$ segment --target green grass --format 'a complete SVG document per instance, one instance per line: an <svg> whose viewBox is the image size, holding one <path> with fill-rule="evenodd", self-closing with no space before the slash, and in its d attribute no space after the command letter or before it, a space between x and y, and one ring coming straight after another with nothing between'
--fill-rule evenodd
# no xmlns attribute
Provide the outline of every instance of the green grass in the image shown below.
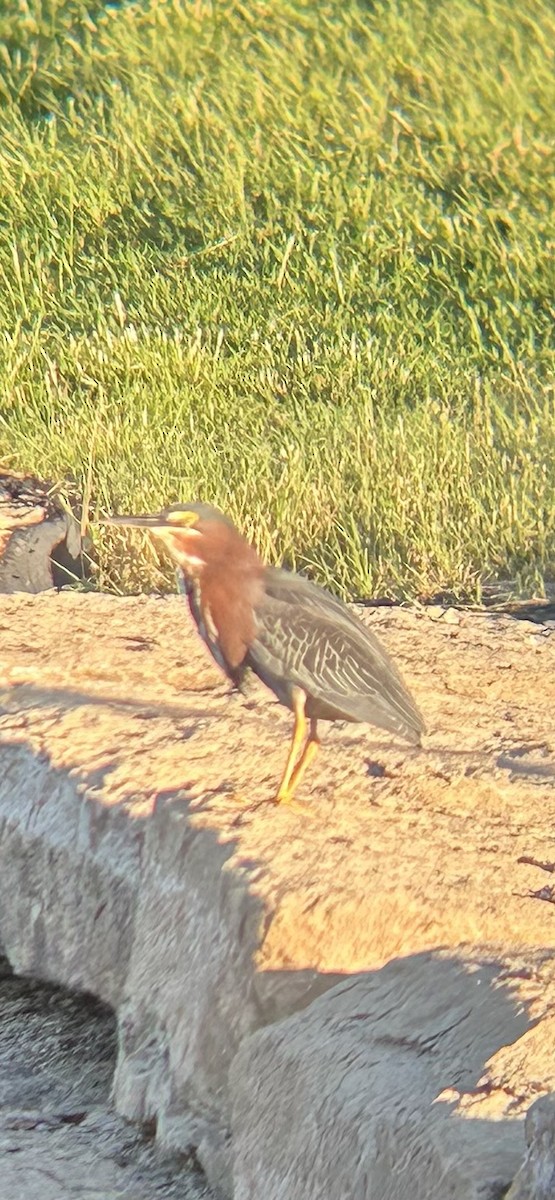
<svg viewBox="0 0 555 1200"><path fill-rule="evenodd" d="M434 0L214 3L163 0L114 8L68 0L17 0L0 19L0 458L14 467L73 483L88 496L101 585L122 590L163 586L172 580L144 539L101 531L93 519L107 510L142 510L189 498L211 499L231 514L270 560L284 560L348 595L428 596L440 591L475 597L488 577L511 579L522 593L555 578L554 192L555 16L549 0Z"/></svg>

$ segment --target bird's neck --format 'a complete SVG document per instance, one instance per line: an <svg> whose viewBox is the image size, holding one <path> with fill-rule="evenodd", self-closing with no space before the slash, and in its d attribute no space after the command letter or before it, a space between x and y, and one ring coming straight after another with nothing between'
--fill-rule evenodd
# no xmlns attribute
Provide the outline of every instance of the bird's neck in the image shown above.
<svg viewBox="0 0 555 1200"><path fill-rule="evenodd" d="M200 574L195 589L201 614L207 628L212 627L216 632L220 648L228 664L234 669L241 665L256 634L255 610L263 595L264 567L256 552L249 545L249 556L243 551L236 559L228 558L224 564L210 564Z"/></svg>

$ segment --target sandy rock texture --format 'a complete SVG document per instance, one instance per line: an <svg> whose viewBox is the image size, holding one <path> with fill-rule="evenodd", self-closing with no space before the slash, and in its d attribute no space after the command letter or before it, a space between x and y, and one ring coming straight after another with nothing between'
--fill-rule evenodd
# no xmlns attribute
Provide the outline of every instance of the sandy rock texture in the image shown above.
<svg viewBox="0 0 555 1200"><path fill-rule="evenodd" d="M118 1012L119 1046L113 1094L120 1113L141 1120L156 1118L159 1141L172 1150L195 1147L213 1185L241 1200L338 1200L499 1199L525 1159L524 1115L533 1101L555 1089L555 670L553 625L458 612L365 609L362 614L393 652L425 713L429 729L424 750L414 750L368 727L325 727L325 747L298 795L306 811L271 805L291 731L291 716L260 688L248 702L231 694L207 657L180 598L118 599L97 594L0 597L0 942L15 970L92 991Z"/></svg>

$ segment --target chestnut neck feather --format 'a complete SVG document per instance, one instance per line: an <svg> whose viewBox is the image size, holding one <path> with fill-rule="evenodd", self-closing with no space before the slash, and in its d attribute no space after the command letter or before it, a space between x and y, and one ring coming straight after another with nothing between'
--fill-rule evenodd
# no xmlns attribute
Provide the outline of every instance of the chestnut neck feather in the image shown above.
<svg viewBox="0 0 555 1200"><path fill-rule="evenodd" d="M233 527L215 522L207 522L201 529L203 535L202 544L202 556L205 564L199 574L200 605L204 616L207 611L217 631L220 649L230 668L235 669L241 665L256 634L255 609L263 594L264 566L255 549Z"/></svg>

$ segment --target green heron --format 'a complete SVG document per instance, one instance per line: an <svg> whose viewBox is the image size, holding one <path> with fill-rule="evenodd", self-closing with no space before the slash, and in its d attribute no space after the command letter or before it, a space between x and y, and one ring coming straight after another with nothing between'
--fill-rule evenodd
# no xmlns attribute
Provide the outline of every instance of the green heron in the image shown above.
<svg viewBox="0 0 555 1200"><path fill-rule="evenodd" d="M396 667L378 640L339 599L296 573L264 565L257 552L227 517L206 503L176 504L154 515L109 517L108 524L145 528L161 539L177 566L180 589L185 592L196 627L219 667L236 687L240 687L249 667L294 715L293 740L275 802L290 800L318 749L317 720L367 722L420 744L425 724Z"/></svg>

